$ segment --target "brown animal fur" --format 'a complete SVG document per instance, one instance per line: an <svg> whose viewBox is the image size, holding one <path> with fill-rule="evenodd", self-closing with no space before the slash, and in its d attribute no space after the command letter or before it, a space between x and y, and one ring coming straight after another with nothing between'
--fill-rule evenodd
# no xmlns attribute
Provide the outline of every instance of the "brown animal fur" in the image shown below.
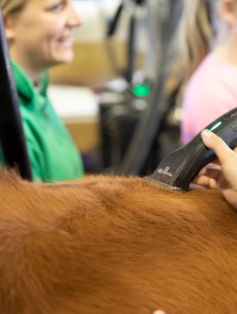
<svg viewBox="0 0 237 314"><path fill-rule="evenodd" d="M225 201L220 193L208 191L193 191L182 195L160 190L158 187L138 178L96 177L88 177L74 184L49 185L33 184L25 182L15 175L2 172L0 176L0 314L151 314L154 309L161 309L167 314L237 314L237 214Z"/></svg>

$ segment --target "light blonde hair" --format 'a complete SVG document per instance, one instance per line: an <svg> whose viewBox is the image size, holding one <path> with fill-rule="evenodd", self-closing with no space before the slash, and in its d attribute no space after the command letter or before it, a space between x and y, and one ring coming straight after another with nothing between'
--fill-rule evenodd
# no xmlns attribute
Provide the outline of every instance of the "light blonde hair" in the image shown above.
<svg viewBox="0 0 237 314"><path fill-rule="evenodd" d="M219 0L185 0L185 4L181 21L178 35L178 39L180 58L180 64L182 64L183 70L186 75L185 81L187 81L210 51L210 45L215 36L214 25L214 6Z"/></svg>
<svg viewBox="0 0 237 314"><path fill-rule="evenodd" d="M182 80L182 86L184 87L194 72L209 52L210 50L211 42L214 40L215 36L216 7L218 0L184 0L184 6L181 21L176 35L174 48L175 50L175 60L171 67L171 87L167 87L170 92L174 90L173 86L177 86ZM169 80L167 84L170 84Z"/></svg>
<svg viewBox="0 0 237 314"><path fill-rule="evenodd" d="M26 1L27 0L0 0L0 5L2 12L3 17L5 17L10 14L14 13L22 9Z"/></svg>

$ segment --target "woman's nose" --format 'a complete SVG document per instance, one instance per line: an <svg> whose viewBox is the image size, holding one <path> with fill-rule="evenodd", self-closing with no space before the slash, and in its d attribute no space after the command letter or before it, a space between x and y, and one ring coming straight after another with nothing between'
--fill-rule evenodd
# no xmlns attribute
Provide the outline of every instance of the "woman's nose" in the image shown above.
<svg viewBox="0 0 237 314"><path fill-rule="evenodd" d="M70 7L68 21L68 25L71 27L78 27L82 25L83 23L81 17L77 11L76 11L72 5Z"/></svg>

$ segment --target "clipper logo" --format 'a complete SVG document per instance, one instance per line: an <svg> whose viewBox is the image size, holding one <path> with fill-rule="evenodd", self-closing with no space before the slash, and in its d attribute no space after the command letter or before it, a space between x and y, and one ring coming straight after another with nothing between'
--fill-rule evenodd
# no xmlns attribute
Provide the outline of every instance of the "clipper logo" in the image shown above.
<svg viewBox="0 0 237 314"><path fill-rule="evenodd" d="M166 167L165 170L161 169L158 170L159 175L160 174L163 174L169 176L169 177L173 177L173 174L169 173L169 171L170 167Z"/></svg>

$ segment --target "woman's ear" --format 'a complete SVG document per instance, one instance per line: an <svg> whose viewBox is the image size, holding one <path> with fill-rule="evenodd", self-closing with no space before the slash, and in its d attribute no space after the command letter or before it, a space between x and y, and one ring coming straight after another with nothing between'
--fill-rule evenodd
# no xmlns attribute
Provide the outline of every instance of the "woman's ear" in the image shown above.
<svg viewBox="0 0 237 314"><path fill-rule="evenodd" d="M225 22L228 25L233 25L237 23L237 4L235 0L220 0L218 7L218 14L221 20Z"/></svg>
<svg viewBox="0 0 237 314"><path fill-rule="evenodd" d="M10 42L14 40L15 36L14 25L13 16L7 16L9 17L5 17L4 20L5 33L7 41L11 41Z"/></svg>

